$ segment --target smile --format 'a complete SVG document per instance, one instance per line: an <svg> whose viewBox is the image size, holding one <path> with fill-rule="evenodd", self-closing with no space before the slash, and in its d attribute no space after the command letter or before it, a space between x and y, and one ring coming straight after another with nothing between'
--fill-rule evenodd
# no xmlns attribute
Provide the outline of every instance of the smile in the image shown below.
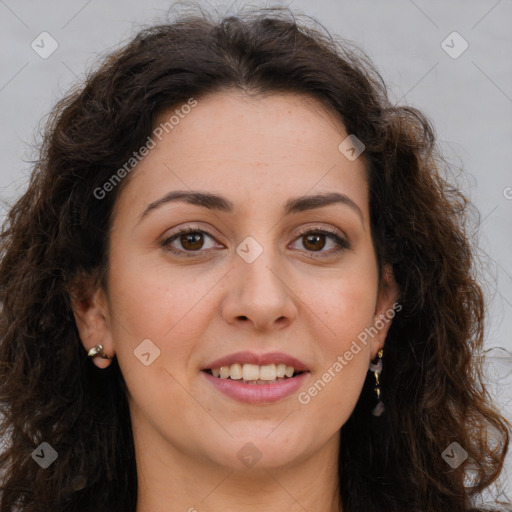
<svg viewBox="0 0 512 512"><path fill-rule="evenodd" d="M260 366L253 364L245 364L235 363L229 366L222 366L218 368L213 368L209 371L214 377L222 379L240 380L246 383L253 384L267 384L271 382L279 382L297 375L303 372L296 372L293 366L282 364L272 364Z"/></svg>
<svg viewBox="0 0 512 512"><path fill-rule="evenodd" d="M286 354L278 353L259 355L246 352L231 355L217 360L204 367L201 372L207 380L216 390L229 397L245 403L271 403L285 398L298 391L310 372L302 362Z"/></svg>

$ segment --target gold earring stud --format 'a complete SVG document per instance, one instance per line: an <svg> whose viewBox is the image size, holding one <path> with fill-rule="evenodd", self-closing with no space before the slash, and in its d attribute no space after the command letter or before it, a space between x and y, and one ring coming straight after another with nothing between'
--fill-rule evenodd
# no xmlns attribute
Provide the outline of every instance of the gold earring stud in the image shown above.
<svg viewBox="0 0 512 512"><path fill-rule="evenodd" d="M96 346L89 350L88 355L91 359L93 359L98 356L104 359L108 359L108 360L112 361L112 359L109 355L104 352L103 351L103 346L100 344L96 345Z"/></svg>

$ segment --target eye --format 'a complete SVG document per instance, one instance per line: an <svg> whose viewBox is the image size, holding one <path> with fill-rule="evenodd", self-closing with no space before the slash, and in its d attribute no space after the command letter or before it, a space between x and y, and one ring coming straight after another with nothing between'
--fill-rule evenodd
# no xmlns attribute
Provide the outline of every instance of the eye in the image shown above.
<svg viewBox="0 0 512 512"><path fill-rule="evenodd" d="M206 250L215 248L217 242L213 235L206 231L201 229L186 226L182 228L162 241L161 246L165 249L179 256L191 257L196 256ZM305 251L309 253L316 258L328 257L339 253L350 248L348 241L343 238L336 231L332 231L325 229L311 229L303 231L296 240L301 240ZM210 246L205 246L206 239L211 239ZM323 250L330 245L332 246L330 250Z"/></svg>
<svg viewBox="0 0 512 512"><path fill-rule="evenodd" d="M209 233L203 230L193 228L188 226L178 230L178 232L168 237L161 242L161 246L173 253L177 254L180 256L194 256L194 254L186 254L189 253L200 252L205 249L213 248L216 245L204 247L205 242L205 238L215 241L215 238ZM177 248L176 245L182 246Z"/></svg>
<svg viewBox="0 0 512 512"><path fill-rule="evenodd" d="M328 257L350 248L348 241L339 236L337 232L326 229L309 229L309 230L302 232L296 240L300 240L306 251L312 253L312 257ZM331 250L322 250L329 245L329 241L331 244ZM318 255L314 253L320 253Z"/></svg>

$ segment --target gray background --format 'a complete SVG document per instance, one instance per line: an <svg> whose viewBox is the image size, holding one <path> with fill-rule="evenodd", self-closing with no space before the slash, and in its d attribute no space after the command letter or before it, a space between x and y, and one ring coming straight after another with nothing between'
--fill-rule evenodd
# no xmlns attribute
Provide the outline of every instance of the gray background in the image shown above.
<svg viewBox="0 0 512 512"><path fill-rule="evenodd" d="M388 85L392 101L405 102L420 109L430 117L437 131L439 142L449 162L464 169L457 182L476 205L481 215L480 227L474 231L473 239L483 260L481 278L488 302L489 315L486 326L486 348L502 346L512 352L512 175L512 0L447 1L405 0L381 1L294 0L286 2L251 1L251 5L288 5L318 19L332 32L361 46L372 58ZM0 0L0 221L9 205L24 190L30 170L30 159L36 158L32 147L38 140L38 126L55 102L104 54L128 39L147 23L166 20L173 3L168 0L123 1L77 0ZM500 359L494 366L496 382L491 389L503 410L512 418L512 360L507 352L493 349L490 354ZM47 31L58 43L58 49L45 60L30 47L33 41L40 44L40 33ZM234 11L246 2L204 2L200 4L224 6L222 12ZM469 47L458 57L465 39ZM457 31L463 39L448 35ZM49 48L49 40L45 39L45 50Z"/></svg>

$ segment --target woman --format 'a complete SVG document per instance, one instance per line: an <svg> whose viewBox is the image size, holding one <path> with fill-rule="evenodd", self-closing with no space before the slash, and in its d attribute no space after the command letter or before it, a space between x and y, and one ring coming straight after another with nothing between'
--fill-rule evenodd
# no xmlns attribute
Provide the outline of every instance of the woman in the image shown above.
<svg viewBox="0 0 512 512"><path fill-rule="evenodd" d="M129 44L109 57L84 83L55 107L27 193L10 210L1 237L0 391L5 445L0 462L3 474L2 511L177 511L181 510L450 511L476 511L475 497L499 477L507 450L510 426L492 405L480 377L484 305L481 290L473 278L472 251L464 230L467 200L440 177L432 127L420 111L390 104L381 78L364 56L306 23L298 25L288 9L266 9L216 21L201 13L143 31Z"/></svg>

